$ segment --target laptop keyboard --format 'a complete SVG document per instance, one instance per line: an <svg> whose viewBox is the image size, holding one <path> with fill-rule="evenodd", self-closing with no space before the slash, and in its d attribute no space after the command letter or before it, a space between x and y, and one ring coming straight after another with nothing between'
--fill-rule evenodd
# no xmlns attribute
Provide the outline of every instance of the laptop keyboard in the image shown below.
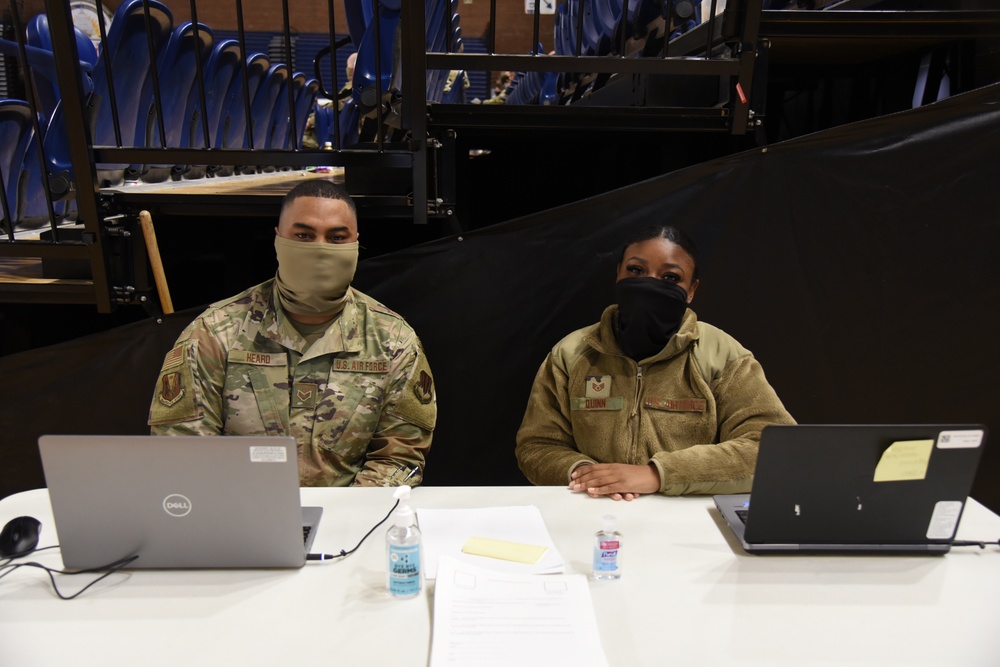
<svg viewBox="0 0 1000 667"><path fill-rule="evenodd" d="M747 509L739 509L735 510L736 514L744 524L746 524L748 511Z"/></svg>
<svg viewBox="0 0 1000 667"><path fill-rule="evenodd" d="M302 525L303 542L304 546L308 541L309 536L312 530L312 525Z"/></svg>

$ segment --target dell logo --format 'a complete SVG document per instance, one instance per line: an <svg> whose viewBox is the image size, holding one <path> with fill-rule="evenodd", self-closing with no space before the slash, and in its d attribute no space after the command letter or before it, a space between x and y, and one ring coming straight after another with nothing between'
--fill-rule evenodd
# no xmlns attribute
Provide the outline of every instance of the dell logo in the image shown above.
<svg viewBox="0 0 1000 667"><path fill-rule="evenodd" d="M166 512L172 516L181 517L185 516L191 512L191 503L188 498L180 494L171 494L164 499L163 503L163 507Z"/></svg>

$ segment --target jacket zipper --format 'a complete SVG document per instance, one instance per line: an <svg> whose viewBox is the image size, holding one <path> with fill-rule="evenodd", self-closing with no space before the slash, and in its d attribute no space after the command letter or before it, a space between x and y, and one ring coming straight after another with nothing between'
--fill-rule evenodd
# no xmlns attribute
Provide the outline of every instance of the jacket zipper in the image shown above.
<svg viewBox="0 0 1000 667"><path fill-rule="evenodd" d="M639 404L641 399L643 378L643 370L641 366L637 366L638 369L636 377L637 381L635 399L630 420L632 420L632 439L630 457L631 463L635 463L638 448L639 422Z"/></svg>

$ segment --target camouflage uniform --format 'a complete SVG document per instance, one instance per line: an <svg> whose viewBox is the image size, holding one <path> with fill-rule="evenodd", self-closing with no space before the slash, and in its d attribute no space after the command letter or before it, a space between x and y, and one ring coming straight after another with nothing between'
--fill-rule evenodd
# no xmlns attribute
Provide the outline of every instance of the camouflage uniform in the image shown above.
<svg viewBox="0 0 1000 667"><path fill-rule="evenodd" d="M390 485L419 484L436 419L436 399L430 370L418 338L402 317L351 287L343 311L309 348L275 300L273 279L210 307L184 330L172 350L165 356L148 419L153 435L292 435L298 444L300 479L303 486Z"/></svg>

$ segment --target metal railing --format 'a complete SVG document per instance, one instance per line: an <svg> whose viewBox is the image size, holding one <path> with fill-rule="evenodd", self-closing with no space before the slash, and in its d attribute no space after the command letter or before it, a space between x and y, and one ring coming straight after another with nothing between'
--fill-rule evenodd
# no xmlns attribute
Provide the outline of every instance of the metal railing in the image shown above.
<svg viewBox="0 0 1000 667"><path fill-rule="evenodd" d="M243 0L235 0L246 147L234 148L215 146L208 120L208 90L203 59L195 57L195 84L202 146L168 146L164 94L153 38L147 37L153 125L146 134L157 139L142 146L123 133L118 103L125 91L117 87L110 56L97 61L107 85L106 99L93 99L81 62L70 4L62 0L45 0L60 101L67 158L72 165L72 191L66 192L66 175L40 169L48 216L46 234L26 239L15 233L16 213L4 190L2 197L5 226L0 237L0 257L77 262L88 266L90 279L2 283L0 301L93 302L102 313L129 302L149 305L152 297L136 210L121 208L101 190L102 165L199 165L209 172L220 167L271 168L335 167L407 170L410 189L386 200L411 212L414 223L425 223L430 215L446 215L449 202L441 198L437 179L453 165L442 164L440 134L454 128L473 125L575 129L619 123L627 127L669 131L723 131L742 135L753 122L748 98L753 82L761 0L730 0L724 12L716 14L716 1L698 31L703 46L676 53L667 39L657 57L626 57L627 11L621 10L618 52L601 55L582 55L579 37L574 55L496 53L496 0L491 0L491 30L487 54L428 51L425 38L425 4L421 1L400 3L400 90L383 90L380 76L375 76L375 105L368 115L377 129L369 143L341 146L339 120L335 113L333 150L303 150L291 77L293 69L289 0L280 2L287 74L288 149L254 145ZM705 77L720 80L721 103L705 107L602 107L579 104L507 106L428 104L427 76L430 70L465 70L615 74L619 76ZM38 162L46 165L43 137L57 128L41 124L33 76L24 76ZM8 0L8 12L15 29L20 63L32 62L25 38L25 19L16 0ZM95 142L94 103L110 106L114 142ZM68 193L75 201L77 223L71 230L62 225L57 209ZM197 0L187 0L194 43L202 44ZM383 130L391 110L406 138L392 142ZM327 0L330 48L339 44L333 0ZM141 0L147 36L153 34L152 0ZM533 44L539 43L540 3L536 0L532 22ZM109 27L101 11L96 14L101 41L107 45ZM375 48L375 72L384 71L380 48ZM583 0L568 0L579 3L577 34L582 30ZM381 101L391 91L398 104L391 108ZM337 67L331 67L334 92L340 87ZM375 42L392 37L380 34L375 20ZM373 17L379 14L378 0L371 0ZM676 0L663 0L667 14Z"/></svg>

